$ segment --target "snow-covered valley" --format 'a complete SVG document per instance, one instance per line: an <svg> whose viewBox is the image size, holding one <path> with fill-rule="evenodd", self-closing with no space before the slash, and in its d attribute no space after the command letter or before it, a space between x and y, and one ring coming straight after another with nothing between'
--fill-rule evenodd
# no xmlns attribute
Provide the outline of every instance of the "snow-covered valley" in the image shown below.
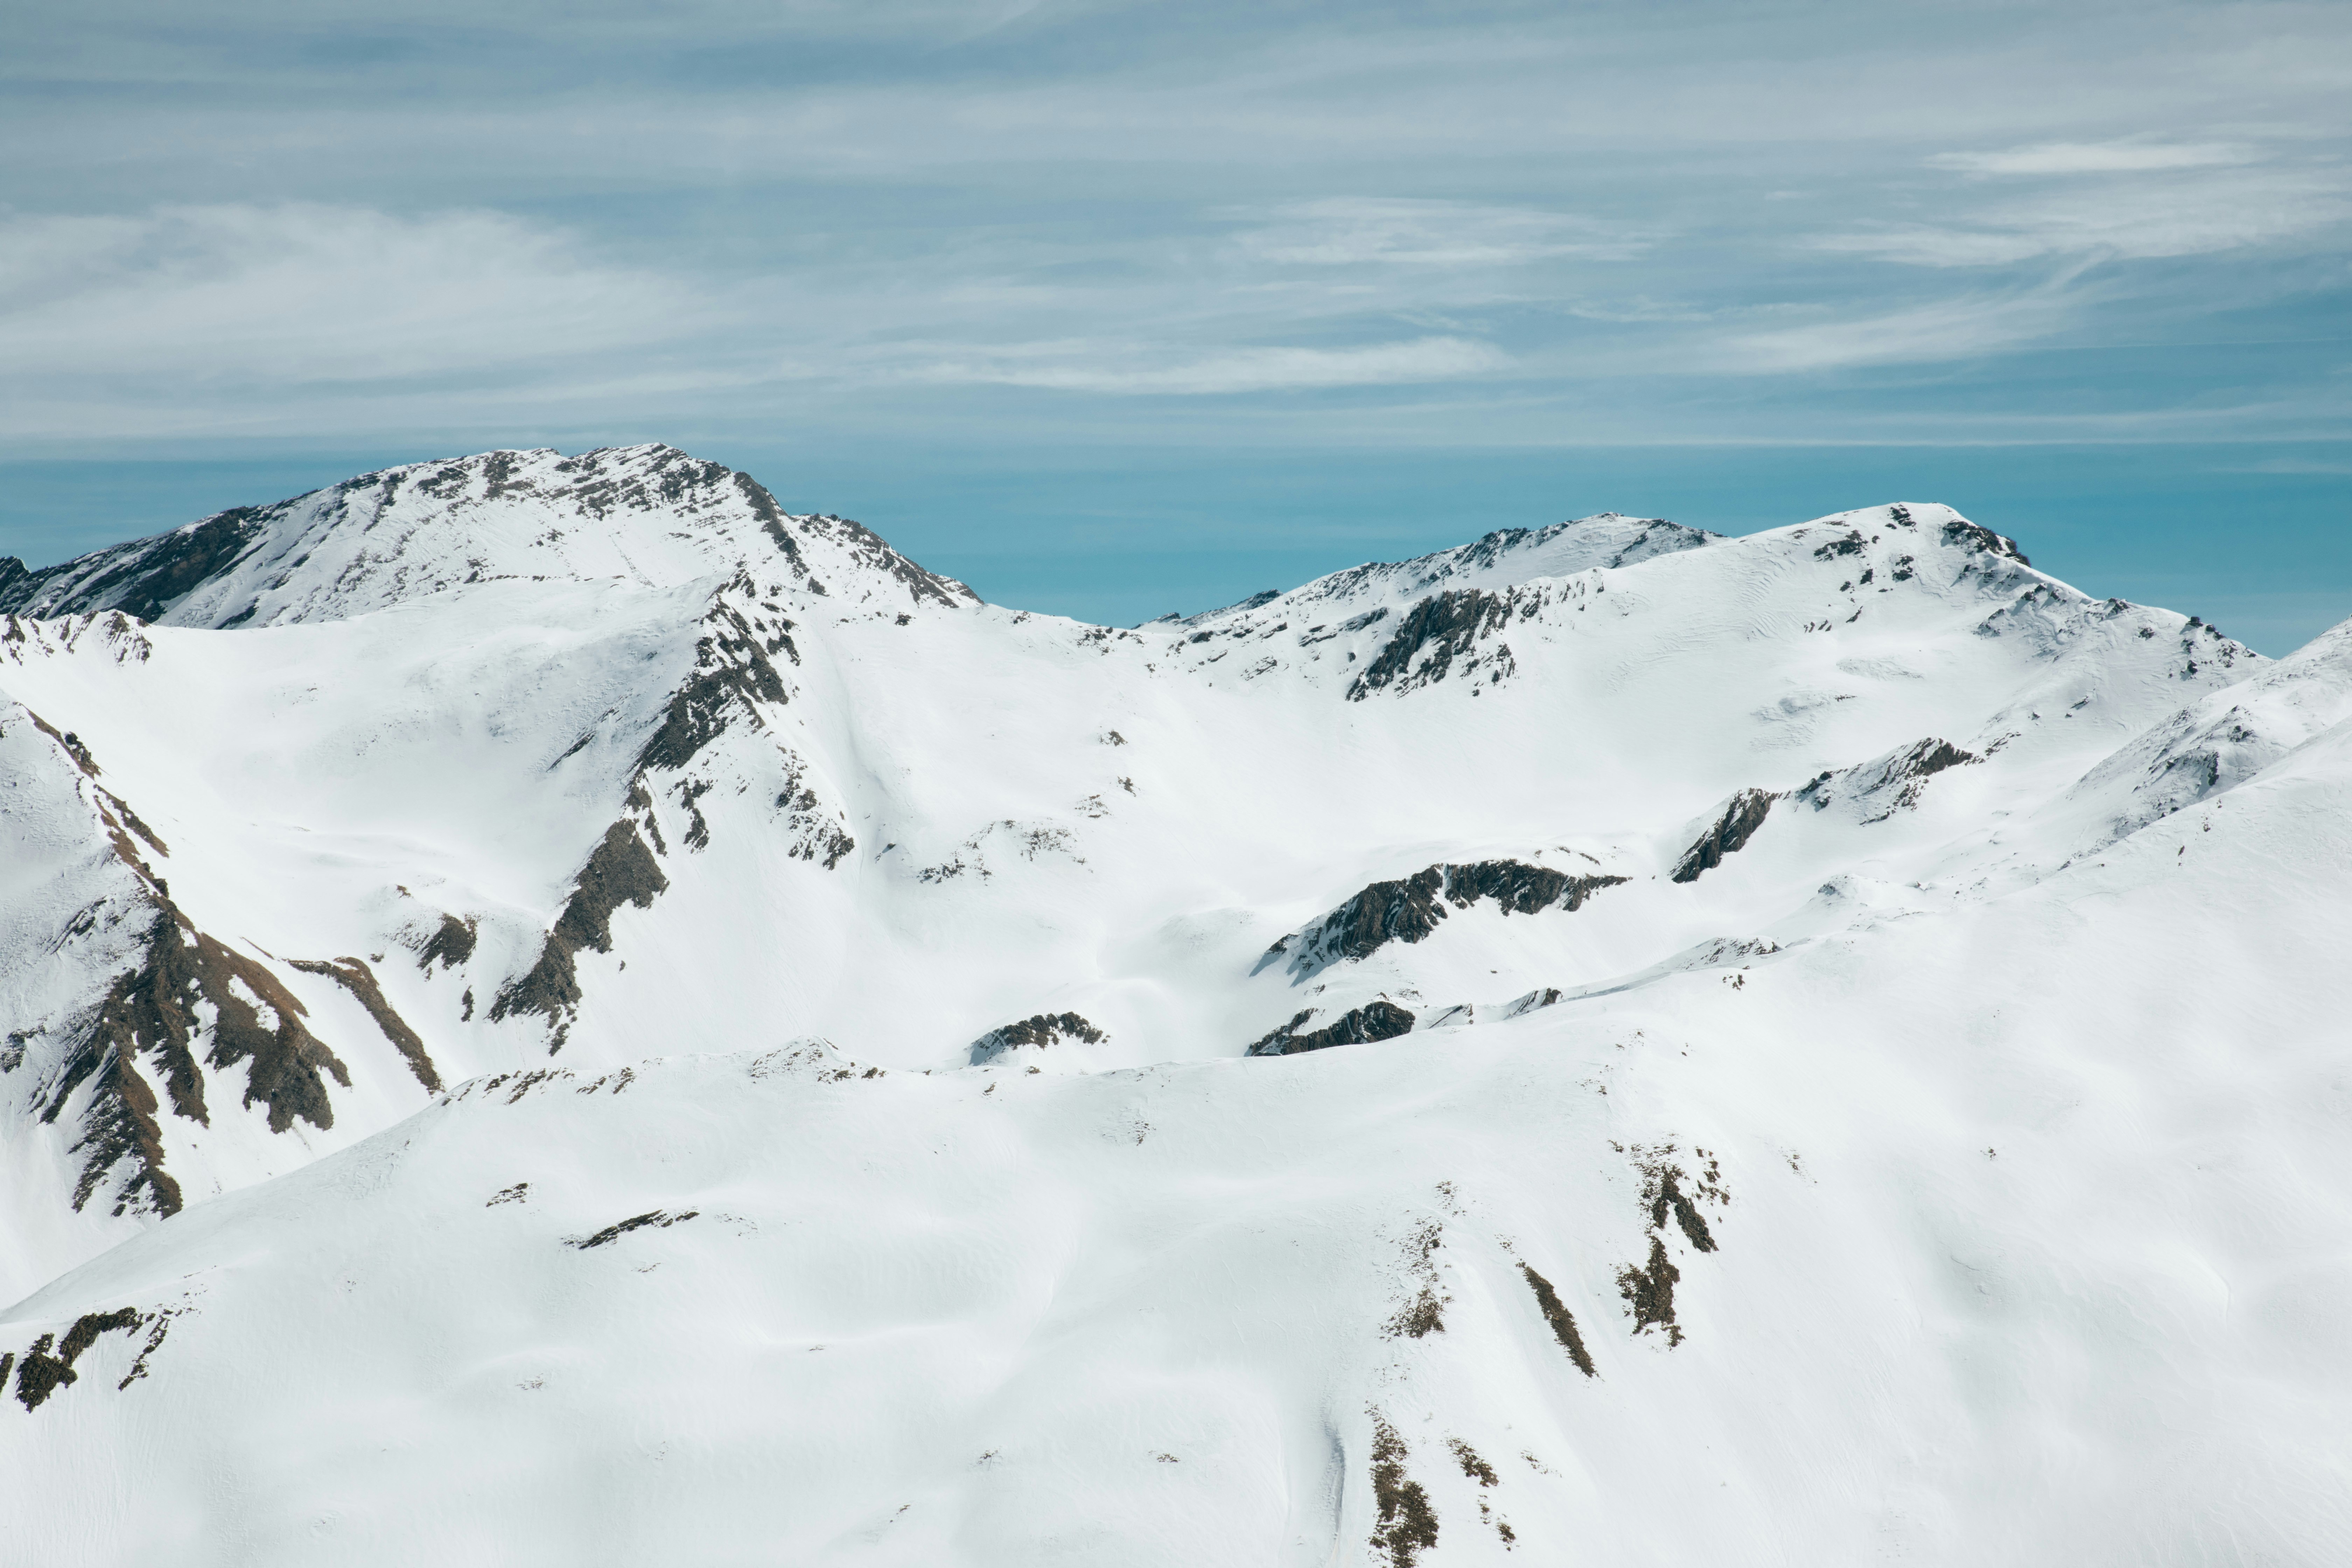
<svg viewBox="0 0 2352 1568"><path fill-rule="evenodd" d="M986 605L844 519L788 515L750 478L659 447L494 454L389 471L42 571L0 570L0 1450L5 1563L2340 1563L2352 1542L2352 626L2273 662L2176 613L2083 595L1946 507L1883 505L1738 539L1610 514L1349 572L1207 615L1109 629Z"/></svg>

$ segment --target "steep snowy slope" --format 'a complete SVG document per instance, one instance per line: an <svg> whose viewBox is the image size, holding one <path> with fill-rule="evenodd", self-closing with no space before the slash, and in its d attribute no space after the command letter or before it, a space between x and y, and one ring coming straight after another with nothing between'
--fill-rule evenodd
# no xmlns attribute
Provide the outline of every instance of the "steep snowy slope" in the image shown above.
<svg viewBox="0 0 2352 1568"><path fill-rule="evenodd" d="M0 583L6 899L0 940L6 1168L0 1354L16 1358L0 1465L47 1498L30 1560L404 1561L496 1536L501 1561L1430 1562L1587 1552L1622 1562L2334 1560L2345 1547L2343 1366L2324 1329L2345 1304L2340 1029L2352 642L2342 631L2275 665L2172 613L2084 597L1948 508L1883 506L1737 540L1609 515L1342 574L1209 615L1118 631L985 605L842 520L786 515L750 479L662 447L423 464ZM123 1445L163 1456L133 1498L95 1479Z"/></svg>

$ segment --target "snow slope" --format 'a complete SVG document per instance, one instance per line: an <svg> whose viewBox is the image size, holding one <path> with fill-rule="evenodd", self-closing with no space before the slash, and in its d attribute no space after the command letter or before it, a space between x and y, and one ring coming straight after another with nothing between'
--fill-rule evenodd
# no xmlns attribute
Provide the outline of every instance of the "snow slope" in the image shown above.
<svg viewBox="0 0 2352 1568"><path fill-rule="evenodd" d="M2172 613L2083 596L1948 508L1883 506L1736 540L1612 514L1350 572L1208 615L1120 631L985 605L841 519L788 516L751 479L654 447L420 464L0 583L5 1154L0 1471L29 1500L0 1561L1093 1562L2341 1562L2348 1547L2346 965L2352 630L2273 663Z"/></svg>

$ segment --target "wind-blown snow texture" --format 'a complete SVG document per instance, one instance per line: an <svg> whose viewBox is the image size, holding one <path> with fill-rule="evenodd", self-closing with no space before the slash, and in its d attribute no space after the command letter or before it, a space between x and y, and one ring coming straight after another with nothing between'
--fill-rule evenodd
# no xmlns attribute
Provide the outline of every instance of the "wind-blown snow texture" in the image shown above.
<svg viewBox="0 0 2352 1568"><path fill-rule="evenodd" d="M750 479L664 447L496 454L392 470L36 573L0 563L0 1560L12 1563L1697 1563L2352 1562L2352 627L2274 663L2177 614L2084 596L1945 507L1881 506L1736 540L1610 515L1346 573L1213 614L1115 630L990 606L842 519L787 515Z"/></svg>

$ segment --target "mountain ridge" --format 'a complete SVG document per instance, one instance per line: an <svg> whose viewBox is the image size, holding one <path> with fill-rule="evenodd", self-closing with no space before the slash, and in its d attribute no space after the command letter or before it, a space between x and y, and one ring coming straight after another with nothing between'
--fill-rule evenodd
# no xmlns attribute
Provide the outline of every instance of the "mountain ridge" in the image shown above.
<svg viewBox="0 0 2352 1568"><path fill-rule="evenodd" d="M898 584L915 603L976 603L968 587L919 568L858 524L827 515L790 516L755 479L657 443L565 456L553 449L502 450L394 467L263 507L236 507L159 535L103 549L39 571L0 561L0 612L46 616L121 608L148 621L225 628L331 618L388 605L414 594L488 580L607 577L661 587L750 566L759 555L775 556L795 582L824 593L817 563L859 580L878 574ZM659 516L673 524L661 534L625 534L610 521Z"/></svg>
<svg viewBox="0 0 2352 1568"><path fill-rule="evenodd" d="M201 573L149 540L50 568L0 616L0 1350L41 1392L0 1414L0 1460L51 1498L84 1500L96 1451L199 1430L259 1501L254 1561L297 1561L294 1496L337 1487L381 1553L413 1556L526 1519L553 1562L596 1556L588 1474L702 1559L1031 1563L1076 1541L1134 1562L1327 1561L1381 1530L1377 1487L1417 1486L1447 1555L1591 1544L1756 1563L1759 1541L1852 1561L1892 1527L1840 1498L1933 1496L1896 1533L1916 1555L2073 1563L2208 1516L2267 1542L2333 1540L2310 1469L2343 1440L2315 1318L2285 1296L2210 1329L2193 1256L2256 1301L2352 1236L2317 1196L2347 1178L2326 1118L2352 848L2352 630L2272 662L2189 616L2080 594L1950 508L1897 502L1733 538L1610 513L1355 569L1195 616L1108 628L987 604L842 520L784 513L755 482L660 447L425 463L227 519ZM793 1520L762 1535L744 1498L645 1458L627 1416L661 1385L719 1473L780 1474ZM121 1528L163 1551L206 1482L167 1457ZM2169 1489L2034 1492L2063 1449ZM2184 1465L2149 1436L2187 1422L2280 1434ZM418 1412L379 1472L330 1405ZM763 1411L857 1410L824 1431L746 1415L739 1387ZM356 1346L310 1329L331 1277ZM1988 1355L2021 1368L2015 1389L1963 1394ZM299 1373L238 1384L274 1342ZM446 1519L401 1511L420 1489L456 1499ZM2264 1380L2286 1355L2322 1394ZM1944 1442L1978 1419L2014 1442Z"/></svg>

